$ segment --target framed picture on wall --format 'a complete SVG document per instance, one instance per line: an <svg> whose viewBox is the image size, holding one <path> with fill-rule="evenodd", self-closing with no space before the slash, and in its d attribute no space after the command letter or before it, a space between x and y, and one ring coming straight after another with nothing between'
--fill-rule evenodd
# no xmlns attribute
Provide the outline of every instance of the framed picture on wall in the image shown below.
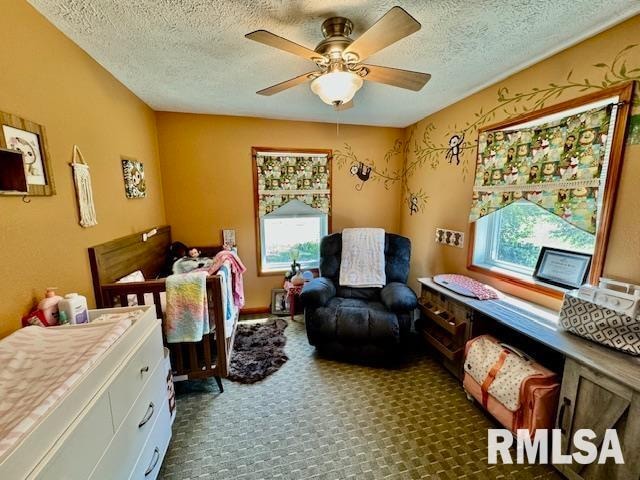
<svg viewBox="0 0 640 480"><path fill-rule="evenodd" d="M19 152L22 156L28 192L24 195L37 196L47 196L55 194L55 189L51 172L50 163L44 127L39 124L5 112L0 112L0 148Z"/></svg>
<svg viewBox="0 0 640 480"><path fill-rule="evenodd" d="M126 197L131 199L138 198L142 198L146 197L146 186L143 163L134 159L122 158L121 160L123 173Z"/></svg>
<svg viewBox="0 0 640 480"><path fill-rule="evenodd" d="M584 253L565 250L548 247L543 247L540 252L534 272L533 277L537 280L542 282L569 289L574 288L578 288L586 282L589 272L591 263L592 255Z"/></svg>
<svg viewBox="0 0 640 480"><path fill-rule="evenodd" d="M222 232L223 241L223 245L225 248L229 248L229 249L236 246L236 233L235 229L223 229Z"/></svg>

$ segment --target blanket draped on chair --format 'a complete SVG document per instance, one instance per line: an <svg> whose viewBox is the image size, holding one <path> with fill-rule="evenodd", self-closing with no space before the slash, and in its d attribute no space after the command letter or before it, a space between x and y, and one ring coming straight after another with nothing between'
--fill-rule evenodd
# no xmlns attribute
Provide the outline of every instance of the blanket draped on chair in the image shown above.
<svg viewBox="0 0 640 480"><path fill-rule="evenodd" d="M340 285L359 288L374 287L382 287L386 284L384 248L385 244L385 230L378 228L347 228L342 231L342 253L340 269Z"/></svg>

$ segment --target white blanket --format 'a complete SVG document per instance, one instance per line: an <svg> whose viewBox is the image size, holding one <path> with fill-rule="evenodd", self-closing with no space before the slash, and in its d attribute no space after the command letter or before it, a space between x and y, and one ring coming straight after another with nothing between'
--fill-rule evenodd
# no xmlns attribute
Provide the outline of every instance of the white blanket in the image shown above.
<svg viewBox="0 0 640 480"><path fill-rule="evenodd" d="M384 247L385 241L385 230L378 228L349 228L342 231L342 248L339 285L358 288L373 287L383 287L386 283Z"/></svg>

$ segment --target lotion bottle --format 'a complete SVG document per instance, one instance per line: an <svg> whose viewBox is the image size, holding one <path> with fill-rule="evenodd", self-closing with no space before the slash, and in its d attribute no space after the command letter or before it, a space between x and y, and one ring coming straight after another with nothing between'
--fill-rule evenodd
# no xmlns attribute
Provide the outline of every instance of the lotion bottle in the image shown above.
<svg viewBox="0 0 640 480"><path fill-rule="evenodd" d="M55 294L56 287L48 287L46 290L45 297L38 304L38 309L43 312L45 320L48 325L55 325L59 323L59 303L62 299L62 297Z"/></svg>
<svg viewBox="0 0 640 480"><path fill-rule="evenodd" d="M88 323L88 314L87 301L85 297L76 293L69 293L59 302L58 307L70 324L81 324Z"/></svg>

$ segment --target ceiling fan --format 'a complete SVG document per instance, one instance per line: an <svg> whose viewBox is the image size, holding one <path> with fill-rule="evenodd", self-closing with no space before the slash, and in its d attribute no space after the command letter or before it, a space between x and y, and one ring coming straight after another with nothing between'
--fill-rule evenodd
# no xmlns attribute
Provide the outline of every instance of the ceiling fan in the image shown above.
<svg viewBox="0 0 640 480"><path fill-rule="evenodd" d="M420 90L430 78L430 74L362 63L371 55L416 32L421 28L421 24L399 6L392 8L371 27L355 40L349 37L353 29L352 21L344 17L333 17L324 21L322 25L323 40L312 50L265 30L257 30L244 36L249 39L283 50L310 60L316 64L317 69L261 90L257 94L269 96L306 82L311 81L311 90L320 97L322 101L342 111L353 106L352 99L365 80L376 82L416 91Z"/></svg>

